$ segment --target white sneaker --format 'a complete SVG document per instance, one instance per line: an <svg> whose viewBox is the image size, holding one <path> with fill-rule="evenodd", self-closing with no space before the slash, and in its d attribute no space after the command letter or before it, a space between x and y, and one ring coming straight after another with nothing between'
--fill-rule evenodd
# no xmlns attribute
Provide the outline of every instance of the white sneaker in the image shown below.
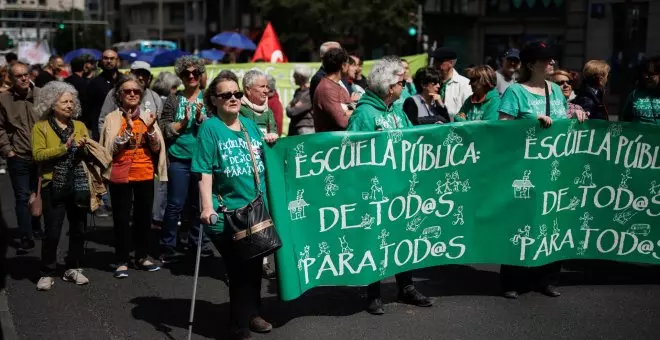
<svg viewBox="0 0 660 340"><path fill-rule="evenodd" d="M83 269L68 269L64 274L63 278L61 278L65 281L70 282L74 282L78 285L84 285L89 283L89 279L85 276L82 273Z"/></svg>
<svg viewBox="0 0 660 340"><path fill-rule="evenodd" d="M0 175L5 175L7 173L6 169L2 168L0 168Z"/></svg>
<svg viewBox="0 0 660 340"><path fill-rule="evenodd" d="M53 277L41 277L38 282L37 285L37 290L42 291L49 291L52 287L54 285L55 281Z"/></svg>

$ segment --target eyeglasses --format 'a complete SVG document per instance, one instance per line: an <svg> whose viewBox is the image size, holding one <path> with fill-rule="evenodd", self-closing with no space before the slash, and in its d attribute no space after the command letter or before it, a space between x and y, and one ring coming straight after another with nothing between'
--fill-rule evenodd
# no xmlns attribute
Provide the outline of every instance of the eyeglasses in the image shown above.
<svg viewBox="0 0 660 340"><path fill-rule="evenodd" d="M564 80L562 81L555 81L554 83L560 86L569 85L569 87L572 83L572 81L570 80Z"/></svg>
<svg viewBox="0 0 660 340"><path fill-rule="evenodd" d="M123 89L122 91L124 95L138 95L138 96L142 94L142 90L138 89Z"/></svg>
<svg viewBox="0 0 660 340"><path fill-rule="evenodd" d="M235 92L227 92L214 94L216 98L220 98L224 100L229 100L233 97L240 100L244 95L244 93L239 91Z"/></svg>
<svg viewBox="0 0 660 340"><path fill-rule="evenodd" d="M181 73L181 76L184 78L188 78L192 75L194 78L198 78L200 77L202 73L200 71L196 70L193 71L185 70Z"/></svg>
<svg viewBox="0 0 660 340"><path fill-rule="evenodd" d="M400 80L402 81L399 81L393 84L394 85L401 85L399 86L404 87L406 85L406 81L404 80Z"/></svg>

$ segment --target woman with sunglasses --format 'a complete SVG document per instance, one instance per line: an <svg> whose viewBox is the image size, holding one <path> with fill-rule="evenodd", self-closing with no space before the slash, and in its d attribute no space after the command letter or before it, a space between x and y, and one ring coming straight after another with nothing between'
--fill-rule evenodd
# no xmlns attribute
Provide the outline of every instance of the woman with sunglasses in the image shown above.
<svg viewBox="0 0 660 340"><path fill-rule="evenodd" d="M491 120L498 120L499 116L498 110L500 103L500 96L497 87L497 77L496 72L489 66L483 65L468 69L467 73L473 93L465 102L459 112L455 117L455 121L468 121Z"/></svg>
<svg viewBox="0 0 660 340"><path fill-rule="evenodd" d="M348 121L347 131L383 131L408 128L413 126L400 107L393 104L400 96L406 84L404 66L399 58L393 57L387 57L376 62L367 78L368 89L359 101L355 110ZM429 307L433 304L432 300L420 293L413 284L412 272L404 272L395 275L399 291L398 298L401 302L422 307ZM385 313L381 296L381 286L379 280L369 285L367 289L367 312L374 315L381 315Z"/></svg>
<svg viewBox="0 0 660 340"><path fill-rule="evenodd" d="M559 69L555 71L550 75L551 81L560 87L561 91L565 98L567 102L568 108L566 113L568 118L573 118L578 116L578 114L584 117L587 115L584 111L582 107L572 102L576 97L573 89L573 85L575 82L575 78L573 74L569 72L564 70Z"/></svg>
<svg viewBox="0 0 660 340"><path fill-rule="evenodd" d="M188 230L188 251L194 252L199 242L199 223L198 216L199 206L198 177L191 173L191 167L192 157L198 145L196 139L200 124L207 118L207 112L203 100L202 79L205 72L205 66L202 60L193 56L185 56L178 59L175 64L175 71L182 81L184 86L184 90L171 95L166 100L159 124L162 128L167 148L168 166L168 173L167 202L161 229L160 247L161 251L160 259L163 264L175 261L178 257L177 245L179 224ZM202 257L208 257L214 256L207 236L203 236L202 243Z"/></svg>
<svg viewBox="0 0 660 340"><path fill-rule="evenodd" d="M450 122L450 118L446 108L442 103L439 93L441 77L436 69L427 67L423 67L416 72L414 78L414 83L417 94L407 98L403 103L403 110L413 125L433 124L438 123L440 124Z"/></svg>
<svg viewBox="0 0 660 340"><path fill-rule="evenodd" d="M655 56L643 61L640 66L636 87L630 94L624 104L621 111L621 121L638 122L654 124L660 124L660 56Z"/></svg>
<svg viewBox="0 0 660 340"><path fill-rule="evenodd" d="M128 75L119 80L114 89L116 105L119 109L106 116L101 136L101 143L113 157L110 170L108 171L110 196L113 203L113 221L115 232L115 247L117 264L114 276L118 278L124 278L128 276L129 253L131 249L129 242L131 238L129 234L131 214L132 214L132 238L135 251L135 264L137 268L147 271L156 271L161 269L149 259L147 252L154 193L154 175L157 174L161 181L167 181L165 148L163 136L156 122L156 113L152 111L147 113L140 110L143 90L134 75Z"/></svg>
<svg viewBox="0 0 660 340"><path fill-rule="evenodd" d="M259 189L266 198L264 156L263 149L264 143L273 143L279 137L275 134L264 135L254 121L240 114L242 93L239 88L236 76L229 71L223 71L210 83L205 95L205 103L213 116L204 122L199 129L197 140L199 145L194 154L192 161L192 171L200 175L199 189L201 194L201 222L208 226L207 232L222 256L230 282L229 288L230 306L230 328L232 339L252 339L251 332L267 333L272 330L272 325L262 318L259 311L261 300L261 275L263 256L244 261L228 245L232 242L230 230L225 230L222 217L216 224L211 225L210 217L216 215L221 205L230 210L246 206L257 197L255 171L259 177Z"/></svg>

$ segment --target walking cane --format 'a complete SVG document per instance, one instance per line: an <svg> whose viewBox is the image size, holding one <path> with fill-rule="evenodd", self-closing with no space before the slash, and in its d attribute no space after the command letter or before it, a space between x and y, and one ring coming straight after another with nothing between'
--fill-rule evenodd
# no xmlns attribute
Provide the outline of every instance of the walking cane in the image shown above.
<svg viewBox="0 0 660 340"><path fill-rule="evenodd" d="M196 296L197 285L199 273L199 266L201 254L201 250L203 237L203 226L200 225L198 242L196 254L195 270L194 275L194 281L192 297L190 313L188 329L188 340L191 340L192 334ZM218 220L218 214L214 214L210 216L210 221L212 225L216 224Z"/></svg>

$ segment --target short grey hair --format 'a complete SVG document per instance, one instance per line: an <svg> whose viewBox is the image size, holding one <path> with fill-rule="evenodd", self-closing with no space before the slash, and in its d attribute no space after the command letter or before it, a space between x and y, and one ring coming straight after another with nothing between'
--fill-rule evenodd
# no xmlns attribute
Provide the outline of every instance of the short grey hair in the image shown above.
<svg viewBox="0 0 660 340"><path fill-rule="evenodd" d="M242 85L244 90L253 86L254 83L257 79L262 77L267 79L267 77L265 73L259 70L254 69L245 73L242 80Z"/></svg>
<svg viewBox="0 0 660 340"><path fill-rule="evenodd" d="M159 96L169 96L170 92L172 88L176 88L182 85L181 79L174 74L170 72L160 72L152 85L152 90L156 92Z"/></svg>
<svg viewBox="0 0 660 340"><path fill-rule="evenodd" d="M294 78L297 74L300 77L305 79L305 82L308 82L312 74L312 72L311 68L305 65L300 64L296 64L294 68Z"/></svg>
<svg viewBox="0 0 660 340"><path fill-rule="evenodd" d="M177 59L174 66L175 72L178 77L186 70L191 67L194 67L198 71L204 74L206 70L203 60L196 56L184 56Z"/></svg>
<svg viewBox="0 0 660 340"><path fill-rule="evenodd" d="M367 82L369 89L382 98L388 94L390 86L397 83L404 72L404 69L399 58L398 60L391 58L384 58L377 61L372 68L372 69L367 78Z"/></svg>
<svg viewBox="0 0 660 340"><path fill-rule="evenodd" d="M276 79L271 75L269 74L265 77L267 77L267 80L268 86L271 91L275 91L276 89Z"/></svg>
<svg viewBox="0 0 660 340"><path fill-rule="evenodd" d="M327 41L322 44L319 49L320 57L323 57L330 49L337 48L341 48L341 44L339 42L333 41Z"/></svg>
<svg viewBox="0 0 660 340"><path fill-rule="evenodd" d="M57 102L63 94L68 93L72 94L74 103L73 107L72 118L77 119L81 113L81 106L78 97L78 91L71 85L65 82L59 81L52 81L47 83L44 87L42 87L35 97L33 109L36 114L43 120L47 119L52 115Z"/></svg>

